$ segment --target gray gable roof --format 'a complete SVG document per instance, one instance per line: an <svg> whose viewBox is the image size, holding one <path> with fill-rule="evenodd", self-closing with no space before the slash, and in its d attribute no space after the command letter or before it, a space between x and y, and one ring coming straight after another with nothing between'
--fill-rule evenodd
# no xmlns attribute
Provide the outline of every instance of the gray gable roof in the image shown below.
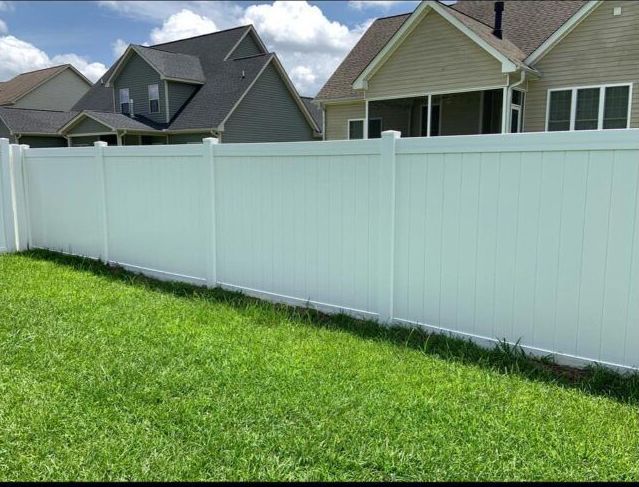
<svg viewBox="0 0 639 487"><path fill-rule="evenodd" d="M59 129L77 115L77 112L67 112L43 110L37 110L6 107L0 107L0 118L11 132L19 134L43 134L56 135Z"/></svg>
<svg viewBox="0 0 639 487"><path fill-rule="evenodd" d="M232 29L146 47L136 45L131 48L167 78L202 80L202 82L188 102L177 112L168 124L156 124L137 116L135 121L146 124L149 130L157 129L180 130L215 129L225 120L264 69L276 56L270 52L244 57L231 57L225 60L246 35L255 35L252 26L248 25ZM113 88L106 87L106 82L114 73L121 61L122 57L105 74L92 88L73 108L77 111L106 112L115 112ZM306 106L302 100L301 105Z"/></svg>
<svg viewBox="0 0 639 487"><path fill-rule="evenodd" d="M218 127L230 112L269 61L273 60L274 54L263 54L256 56L217 63L207 71L207 82L195 94L191 100L176 116L170 124L170 129L179 130L194 128L201 128Z"/></svg>
<svg viewBox="0 0 639 487"><path fill-rule="evenodd" d="M198 83L204 83L206 79L199 58L196 56L186 54L176 53L161 50L137 45L131 45L132 49L159 72L161 76L168 78L191 81Z"/></svg>

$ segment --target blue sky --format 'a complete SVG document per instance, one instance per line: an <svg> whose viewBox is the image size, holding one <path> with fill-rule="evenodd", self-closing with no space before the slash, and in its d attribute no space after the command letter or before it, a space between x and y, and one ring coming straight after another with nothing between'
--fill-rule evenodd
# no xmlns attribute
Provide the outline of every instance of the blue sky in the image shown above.
<svg viewBox="0 0 639 487"><path fill-rule="evenodd" d="M12 2L0 0L0 80L5 80L21 72L67 62L71 62L93 80L97 79L113 62L128 43L151 44L228 28L252 22L269 48L278 53L291 77L302 94L314 95L374 18L413 11L417 1L329 1L303 2L220 1L216 2L186 1L137 2L133 1Z"/></svg>

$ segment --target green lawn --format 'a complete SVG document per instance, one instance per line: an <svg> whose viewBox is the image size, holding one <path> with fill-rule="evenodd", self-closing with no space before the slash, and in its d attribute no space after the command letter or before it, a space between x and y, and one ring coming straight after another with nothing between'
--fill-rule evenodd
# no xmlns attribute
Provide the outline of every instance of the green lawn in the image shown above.
<svg viewBox="0 0 639 487"><path fill-rule="evenodd" d="M507 348L486 352L466 342L401 330L390 330L342 316L330 317L261 302L232 293L153 281L88 261L42 252L0 256L0 480L363 480L588 479L639 480L639 377L623 378L596 368L579 374L528 359Z"/></svg>

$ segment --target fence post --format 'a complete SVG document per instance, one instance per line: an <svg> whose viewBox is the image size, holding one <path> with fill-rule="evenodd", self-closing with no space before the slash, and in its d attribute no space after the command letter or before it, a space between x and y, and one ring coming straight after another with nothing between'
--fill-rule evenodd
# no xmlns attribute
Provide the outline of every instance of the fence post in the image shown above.
<svg viewBox="0 0 639 487"><path fill-rule="evenodd" d="M0 138L0 223L4 232L6 243L6 251L11 252L16 250L16 240L14 224L14 209L12 193L12 187L10 165L10 149L9 140L5 138Z"/></svg>
<svg viewBox="0 0 639 487"><path fill-rule="evenodd" d="M28 146L23 146L16 144L10 144L9 157L9 167L13 213L13 224L15 239L15 251L22 251L28 249L29 245L29 227L26 191L26 177L24 167L24 159Z"/></svg>
<svg viewBox="0 0 639 487"><path fill-rule="evenodd" d="M108 231L108 212L107 201L106 178L106 170L104 156L104 147L108 146L107 142L101 141L94 142L95 156L99 185L101 205L102 233L102 259L105 264L108 264L109 260Z"/></svg>
<svg viewBox="0 0 639 487"><path fill-rule="evenodd" d="M215 174L215 146L219 143L217 138L210 137L203 139L203 151L204 163L208 170L208 177L206 183L206 198L208 203L207 228L208 239L206 264L207 272L207 287L215 287L217 284L217 258L216 235L216 213Z"/></svg>
<svg viewBox="0 0 639 487"><path fill-rule="evenodd" d="M379 222L380 236L380 261L381 265L379 281L379 321L383 323L391 323L394 316L394 287L395 249L396 177L396 140L402 136L399 131L390 130L382 132L380 151L381 159L380 190L380 218Z"/></svg>
<svg viewBox="0 0 639 487"><path fill-rule="evenodd" d="M31 146L22 143L19 148L20 172L18 176L21 181L21 183L24 213L24 220L26 237L27 249L31 248L33 245L32 241L31 218L30 205L29 188L27 174L27 165L26 163L27 153Z"/></svg>

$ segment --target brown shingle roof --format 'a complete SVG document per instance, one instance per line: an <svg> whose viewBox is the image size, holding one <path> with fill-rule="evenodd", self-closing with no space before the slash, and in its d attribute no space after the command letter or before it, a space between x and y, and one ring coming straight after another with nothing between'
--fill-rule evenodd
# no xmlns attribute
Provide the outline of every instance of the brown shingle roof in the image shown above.
<svg viewBox="0 0 639 487"><path fill-rule="evenodd" d="M487 42L518 65L559 28L585 4L588 0L505 0L502 30L504 39L499 39L492 34L494 18L494 2L483 0L461 0L448 7L450 12ZM377 19L369 28L322 88L316 98L322 100L343 98L354 99L363 98L362 94L352 90L352 83L387 43L411 14L405 14L396 16Z"/></svg>
<svg viewBox="0 0 639 487"><path fill-rule="evenodd" d="M387 43L407 18L411 15L405 14L396 16L377 19L373 23L339 66L317 95L316 99L361 98L362 95L352 90L351 86L353 81Z"/></svg>
<svg viewBox="0 0 639 487"><path fill-rule="evenodd" d="M0 105L8 105L13 103L31 91L38 86L71 66L68 64L57 66L20 74L10 80L0 84Z"/></svg>
<svg viewBox="0 0 639 487"><path fill-rule="evenodd" d="M502 20L503 37L510 40L514 44L527 56L528 56L580 9L588 1L579 0L506 0ZM492 28L494 24L494 2L477 0L462 0L453 5L452 8L482 22Z"/></svg>

